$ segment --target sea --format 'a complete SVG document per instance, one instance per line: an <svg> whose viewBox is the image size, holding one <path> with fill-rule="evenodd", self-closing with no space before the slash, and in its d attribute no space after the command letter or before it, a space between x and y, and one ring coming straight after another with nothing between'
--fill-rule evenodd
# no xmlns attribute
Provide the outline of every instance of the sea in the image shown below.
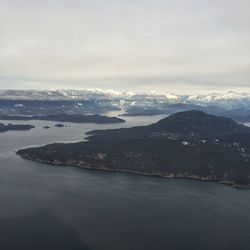
<svg viewBox="0 0 250 250"><path fill-rule="evenodd" d="M85 140L85 133L90 130L116 128L150 124L165 116L144 116L140 117L126 117L126 124L101 125L65 123L66 127L62 128L53 127L57 123L48 121L10 122L17 124L31 124L37 127L29 131L10 131L0 134L0 250L7 250L204 250L250 250L250 190L241 190L213 182L207 182L184 179L170 179L158 177L150 177L133 174L86 170L74 167L41 164L23 159L16 155L15 151L22 148L44 145L55 142L73 142ZM51 129L43 129L48 125ZM9 121L0 121L4 123Z"/></svg>

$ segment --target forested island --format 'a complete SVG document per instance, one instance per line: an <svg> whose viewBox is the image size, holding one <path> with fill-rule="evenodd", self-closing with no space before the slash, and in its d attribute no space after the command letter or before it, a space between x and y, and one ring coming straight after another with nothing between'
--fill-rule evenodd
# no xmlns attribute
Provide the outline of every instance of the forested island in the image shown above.
<svg viewBox="0 0 250 250"><path fill-rule="evenodd" d="M155 176L188 178L202 180L215 181L241 188L250 186L250 128L237 123L231 119L207 114L201 111L187 111L174 114L152 125L128 128L93 131L89 132L88 141L76 143L58 143L36 148L31 148L19 150L17 154L24 158L43 163L74 166L90 169L128 172Z"/></svg>
<svg viewBox="0 0 250 250"><path fill-rule="evenodd" d="M6 132L11 130L22 131L31 130L29 129L35 128L35 126L29 125L19 125L7 124L7 125L0 123L0 132Z"/></svg>
<svg viewBox="0 0 250 250"><path fill-rule="evenodd" d="M35 116L16 116L4 115L0 115L0 120L16 120L27 121L34 120L51 121L62 122L83 123L89 123L102 124L123 123L125 122L125 120L115 117L110 117L96 114L94 115L71 114L70 114L57 114L53 115Z"/></svg>

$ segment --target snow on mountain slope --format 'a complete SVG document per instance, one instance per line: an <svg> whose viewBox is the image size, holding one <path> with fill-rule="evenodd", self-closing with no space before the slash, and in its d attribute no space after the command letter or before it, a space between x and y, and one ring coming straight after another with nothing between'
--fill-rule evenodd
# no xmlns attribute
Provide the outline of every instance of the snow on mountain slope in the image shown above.
<svg viewBox="0 0 250 250"><path fill-rule="evenodd" d="M250 103L250 93L240 93L229 91L231 92L221 93L213 93L205 95L192 95L188 96L187 101L188 102L201 105L214 105L219 107L228 108L234 108L249 107Z"/></svg>
<svg viewBox="0 0 250 250"><path fill-rule="evenodd" d="M205 106L212 105L225 108L236 108L249 107L250 103L250 93L239 93L230 91L225 93L213 93L205 95L177 95L172 93L151 91L149 92L116 91L112 90L92 89L80 90L76 90L61 89L57 90L0 90L0 99L19 100L98 100L123 101L128 101L132 103L136 102L144 103L153 102L155 101L161 103L183 103L196 104Z"/></svg>

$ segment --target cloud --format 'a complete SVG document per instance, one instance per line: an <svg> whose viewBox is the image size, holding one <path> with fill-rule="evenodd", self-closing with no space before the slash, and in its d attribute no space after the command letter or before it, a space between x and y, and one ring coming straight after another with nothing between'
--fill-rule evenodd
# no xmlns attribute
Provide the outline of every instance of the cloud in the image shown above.
<svg viewBox="0 0 250 250"><path fill-rule="evenodd" d="M189 89L206 89L211 85L217 88L247 88L249 76L250 56L250 32L249 28L250 18L248 11L250 7L250 2L242 0L237 1L225 0L198 1L194 0L157 0L153 1L143 0L109 0L105 1L97 0L54 0L34 1L1 0L0 5L0 88L31 88L92 87L121 89L122 88L147 88L151 86L164 90L172 89L173 84L179 88L185 85Z"/></svg>

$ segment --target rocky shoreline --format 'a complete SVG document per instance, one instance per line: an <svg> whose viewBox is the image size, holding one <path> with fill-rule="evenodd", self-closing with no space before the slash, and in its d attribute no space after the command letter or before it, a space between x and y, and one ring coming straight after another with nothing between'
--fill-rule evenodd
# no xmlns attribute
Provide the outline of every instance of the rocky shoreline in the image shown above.
<svg viewBox="0 0 250 250"><path fill-rule="evenodd" d="M16 154L18 155L22 158L26 160L30 160L42 164L47 164L57 166L65 166L81 168L83 169L90 170L100 171L113 172L125 173L141 175L150 177L149 176L165 178L177 178L194 180L210 182L215 182L221 184L227 185L235 188L242 189L250 189L250 184L246 185L238 184L233 181L224 179L225 180L221 180L211 177L203 177L196 175L191 175L187 173L180 174L159 172L152 172L150 173L130 170L120 169L113 169L102 166L94 166L90 164L87 164L83 162L75 162L73 161L61 162L57 160L51 161L44 160L37 158L35 159L27 155L20 154L17 150Z"/></svg>

